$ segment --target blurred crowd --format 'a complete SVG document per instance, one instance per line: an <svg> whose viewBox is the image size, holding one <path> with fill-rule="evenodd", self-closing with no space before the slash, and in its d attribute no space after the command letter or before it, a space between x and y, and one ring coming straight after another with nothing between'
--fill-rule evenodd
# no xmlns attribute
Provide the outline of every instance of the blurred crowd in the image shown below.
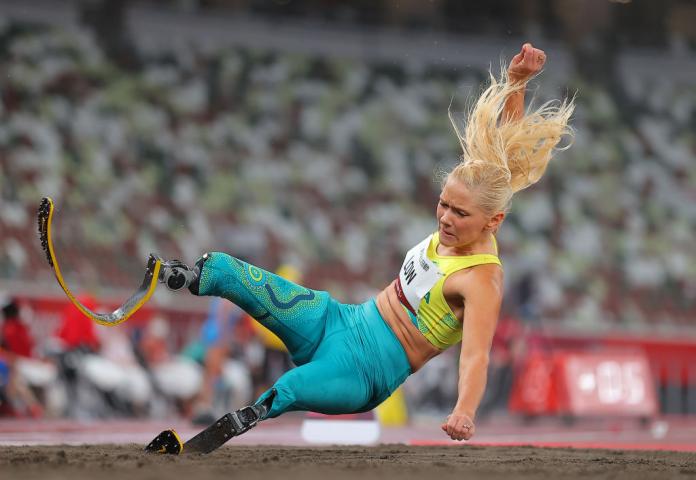
<svg viewBox="0 0 696 480"><path fill-rule="evenodd" d="M88 32L6 23L0 26L0 278L7 281L54 282L36 240L35 213L41 196L51 195L57 206L54 240L69 283L98 288L135 288L149 253L192 261L208 249L225 251L268 269L286 263L305 272L301 284L329 291L342 301L362 301L393 279L407 249L436 228L434 214L440 175L457 161L459 147L446 113L450 107L457 118L487 79L485 69L433 68L417 62L389 64L240 48L181 47L140 51L136 70L115 66ZM506 271L506 302L492 358L488 393L480 413L503 406L526 328L537 323L585 329L650 330L692 326L696 307L696 248L691 238L696 230L696 85L671 81L669 75L621 78L619 89L579 70L565 83L552 68L533 82L530 94L538 103L577 92L574 145L557 156L541 183L518 195L498 238ZM173 344L169 319L159 315L134 328L113 329L97 326L71 308L61 313L58 327L46 338L36 338L15 300L4 301L0 344L0 414L87 417L179 414L203 423L251 400L291 365L281 345L229 302L212 301L206 320L182 346ZM423 408L443 408L456 396L455 351L437 358L406 387L409 401ZM96 299L84 297L84 304L100 309Z"/></svg>
<svg viewBox="0 0 696 480"><path fill-rule="evenodd" d="M6 23L0 27L0 194L0 276L6 279L51 280L35 239L35 210L41 196L51 195L58 206L55 235L60 259L83 281L132 289L150 252L191 261L207 250L224 250L267 268L285 262L302 267L310 287L326 289L345 301L360 301L386 284L396 273L405 250L435 228L434 211L438 190L437 172L457 162L458 146L447 116L448 107L457 110L484 84L487 72L477 69L432 69L420 64L376 64L249 49L179 47L171 50L139 52L142 65L137 71L125 71L109 61L88 33ZM696 144L696 86L671 82L668 76L624 79L622 96L576 73L569 85L560 85L550 70L534 82L537 103L577 91L578 110L572 122L576 132L573 147L558 155L541 184L517 195L500 235L501 253L507 268L507 311L529 322L541 319L587 328L636 328L690 324L696 300L696 267L692 234L696 225L696 171L693 167Z"/></svg>
<svg viewBox="0 0 696 480"><path fill-rule="evenodd" d="M182 345L175 344L172 329L176 327L161 312L139 324L115 328L98 325L67 301L60 314L56 328L45 338L37 338L30 327L32 316L27 304L12 298L3 298L0 334L0 416L47 418L67 417L80 420L119 417L165 418L178 416L206 426L225 413L249 404L292 365L281 342L268 331L263 331L240 309L229 302L212 299L207 316L195 333ZM87 308L98 310L103 307L90 295L81 295L80 300Z"/></svg>

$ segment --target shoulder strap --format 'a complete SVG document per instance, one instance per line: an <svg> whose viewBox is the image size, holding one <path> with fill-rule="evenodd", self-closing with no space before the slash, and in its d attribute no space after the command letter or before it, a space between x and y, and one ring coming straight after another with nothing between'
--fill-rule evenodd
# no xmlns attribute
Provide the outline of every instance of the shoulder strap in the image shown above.
<svg viewBox="0 0 696 480"><path fill-rule="evenodd" d="M439 243L439 236L436 231L429 246L432 254L431 258L436 259L439 267L446 276L460 270L484 264L496 264L502 267L502 263L497 255L487 254L477 254L461 256L440 256L436 255L436 250ZM496 252L498 251L497 242L493 236Z"/></svg>

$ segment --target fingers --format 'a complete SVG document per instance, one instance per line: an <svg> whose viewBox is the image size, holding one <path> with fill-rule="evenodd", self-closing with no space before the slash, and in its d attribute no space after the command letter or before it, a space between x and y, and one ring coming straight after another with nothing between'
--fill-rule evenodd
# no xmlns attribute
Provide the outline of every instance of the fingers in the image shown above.
<svg viewBox="0 0 696 480"><path fill-rule="evenodd" d="M473 436L475 429L474 423L466 417L462 417L458 416L454 417L448 417L446 422L441 425L441 429L447 433L450 438L457 441L468 440Z"/></svg>
<svg viewBox="0 0 696 480"><path fill-rule="evenodd" d="M529 54L533 48L531 44L532 43L525 43L522 47L519 53L514 56L511 60L511 65L516 65L524 61L525 57L529 55Z"/></svg>
<svg viewBox="0 0 696 480"><path fill-rule="evenodd" d="M458 430L454 432L454 436L452 438L459 441L464 440L469 440L473 435L474 428L473 424L463 424Z"/></svg>
<svg viewBox="0 0 696 480"><path fill-rule="evenodd" d="M523 55L523 61L530 66L542 64L542 66L546 59L546 55L544 51L540 49L534 48L529 42L523 46L521 54Z"/></svg>
<svg viewBox="0 0 696 480"><path fill-rule="evenodd" d="M536 48L530 43L525 43L518 54L513 57L509 65L508 70L509 78L513 81L518 82L522 82L526 81L541 71L546 61L546 55L544 51Z"/></svg>
<svg viewBox="0 0 696 480"><path fill-rule="evenodd" d="M540 49L534 48L531 43L525 43L522 47L520 53L514 56L511 63L516 63L516 61L522 60L527 61L542 62L546 60L546 55L544 51Z"/></svg>
<svg viewBox="0 0 696 480"><path fill-rule="evenodd" d="M466 425L458 429L452 431L449 435L451 439L456 441L469 440L473 435L473 426Z"/></svg>
<svg viewBox="0 0 696 480"><path fill-rule="evenodd" d="M534 49L533 53L532 54L532 61L536 63L538 65L542 65L544 64L546 59L546 55L543 51L543 50L538 49Z"/></svg>

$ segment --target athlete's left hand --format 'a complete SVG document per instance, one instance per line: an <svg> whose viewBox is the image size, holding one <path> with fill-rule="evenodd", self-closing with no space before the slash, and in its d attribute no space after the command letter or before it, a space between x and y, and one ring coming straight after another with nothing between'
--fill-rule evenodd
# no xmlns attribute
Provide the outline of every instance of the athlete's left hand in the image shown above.
<svg viewBox="0 0 696 480"><path fill-rule="evenodd" d="M525 82L535 75L540 72L544 65L546 60L546 55L544 51L533 47L532 43L525 43L519 53L513 57L508 68L508 75L511 81L516 82Z"/></svg>
<svg viewBox="0 0 696 480"><path fill-rule="evenodd" d="M446 420L441 426L442 430L446 432L450 437L451 439L459 441L464 440L468 440L475 434L475 426L473 421L467 414L453 413L448 416Z"/></svg>

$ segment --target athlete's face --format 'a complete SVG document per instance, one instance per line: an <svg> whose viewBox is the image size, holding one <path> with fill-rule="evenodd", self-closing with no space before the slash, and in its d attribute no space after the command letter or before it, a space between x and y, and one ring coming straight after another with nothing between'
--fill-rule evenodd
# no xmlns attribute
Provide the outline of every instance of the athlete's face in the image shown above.
<svg viewBox="0 0 696 480"><path fill-rule="evenodd" d="M487 235L496 229L504 215L500 213L492 217L486 215L476 202L476 198L472 191L457 179L449 178L441 192L437 209L438 229L441 244L447 247L464 247L472 244L481 239L483 235Z"/></svg>

